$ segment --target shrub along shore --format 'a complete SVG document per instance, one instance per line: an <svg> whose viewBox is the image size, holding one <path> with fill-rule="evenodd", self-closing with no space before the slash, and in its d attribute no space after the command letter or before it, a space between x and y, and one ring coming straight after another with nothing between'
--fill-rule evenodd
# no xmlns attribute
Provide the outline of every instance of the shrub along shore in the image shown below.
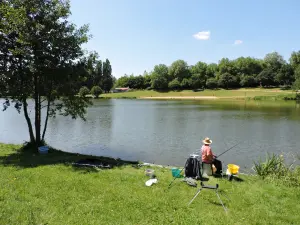
<svg viewBox="0 0 300 225"><path fill-rule="evenodd" d="M299 213L300 188L296 185L289 185L266 178L266 171L270 174L270 164L274 163L274 159L269 159L268 170L261 166L256 166L265 177L240 175L242 182L232 181L222 178L209 178L208 184L214 184L219 183L220 187L221 197L228 209L228 213L226 214L213 191L205 190L201 192L191 205L186 206L198 190L177 179L168 191L167 187L173 178L170 169L157 167L153 168L158 179L158 183L148 187L144 183L149 179L145 175L145 166L140 166L135 162L130 162L100 157L94 157L115 165L113 169L105 169L101 170L90 168L81 168L73 167L71 163L89 156L67 153L51 149L48 154L42 155L27 147L22 148L18 145L0 144L0 166L1 170L0 187L0 224L297 224L300 219ZM230 199L228 200L221 194L226 194Z"/></svg>

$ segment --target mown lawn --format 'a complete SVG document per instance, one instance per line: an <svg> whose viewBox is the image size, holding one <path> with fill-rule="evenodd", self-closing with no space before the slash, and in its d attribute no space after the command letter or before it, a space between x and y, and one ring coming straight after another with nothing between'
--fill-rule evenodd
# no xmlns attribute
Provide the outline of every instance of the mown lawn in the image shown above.
<svg viewBox="0 0 300 225"><path fill-rule="evenodd" d="M150 90L138 90L121 93L114 93L102 94L101 97L108 98L131 98L152 97L172 97L205 96L213 96L221 98L239 98L237 99L245 98L249 98L267 96L265 97L288 96L296 96L291 90L281 90L278 88L265 89L257 88L250 88L248 89L224 90L225 89L215 90L207 90L196 92L190 90L178 91L161 92Z"/></svg>
<svg viewBox="0 0 300 225"><path fill-rule="evenodd" d="M221 192L226 193L230 200L222 198L228 209L228 214L225 213L213 191L205 190L199 195L189 207L187 205L194 195L197 189L189 186L185 183L177 180L169 190L165 190L172 179L170 169L155 168L159 182L150 187L144 186L147 178L144 174L145 167L136 167L136 164L119 166L108 170L78 169L72 167L69 163L85 157L55 151L51 151L48 155L33 154L30 149L22 152L16 151L19 146L0 144L0 224L116 224L251 224L299 224L300 218L299 214L300 208L300 189L266 183L254 176L241 176L244 182L230 181L223 179L211 178L207 183L212 184L219 183Z"/></svg>

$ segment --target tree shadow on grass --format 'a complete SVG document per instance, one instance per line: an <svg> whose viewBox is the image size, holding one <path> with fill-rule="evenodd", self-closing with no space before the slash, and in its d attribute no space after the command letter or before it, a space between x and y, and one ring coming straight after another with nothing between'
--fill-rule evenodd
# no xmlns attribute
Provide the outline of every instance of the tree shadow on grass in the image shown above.
<svg viewBox="0 0 300 225"><path fill-rule="evenodd" d="M54 149L50 148L47 154L41 154L35 151L29 144L25 145L8 155L0 156L0 164L3 164L5 166L14 166L22 168L32 168L40 166L49 165L58 165L56 164L72 165L74 168L74 170L78 170L87 169L87 167L89 171L96 171L99 169L110 169L115 167L119 167L127 165L137 165L140 163L136 161L128 161L107 157L102 157L85 155L73 153L69 153Z"/></svg>

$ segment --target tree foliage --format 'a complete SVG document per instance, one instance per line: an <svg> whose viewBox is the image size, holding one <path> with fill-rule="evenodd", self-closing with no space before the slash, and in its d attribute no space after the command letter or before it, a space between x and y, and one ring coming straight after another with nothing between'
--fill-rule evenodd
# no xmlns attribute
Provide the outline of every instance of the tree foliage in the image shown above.
<svg viewBox="0 0 300 225"><path fill-rule="evenodd" d="M107 58L104 63L103 61L103 69L102 67L103 74L103 78L101 82L102 85L101 86L104 92L109 92L113 86L113 82L112 69L110 62Z"/></svg>
<svg viewBox="0 0 300 225"><path fill-rule="evenodd" d="M220 75L218 82L218 85L223 88L228 89L235 87L239 86L238 85L238 81L236 77L231 74L227 72L225 73Z"/></svg>
<svg viewBox="0 0 300 225"><path fill-rule="evenodd" d="M170 81L168 85L169 89L173 90L177 90L181 89L181 85L177 78L173 79L175 80Z"/></svg>
<svg viewBox="0 0 300 225"><path fill-rule="evenodd" d="M207 71L207 64L202 62L198 62L198 63L190 68L191 78L190 87L194 88L195 89L204 87L207 79L209 77Z"/></svg>
<svg viewBox="0 0 300 225"><path fill-rule="evenodd" d="M153 71L151 75L151 86L153 89L164 90L168 88L168 68L167 66L163 64L160 64L155 66Z"/></svg>
<svg viewBox="0 0 300 225"><path fill-rule="evenodd" d="M292 66L295 71L296 69L300 64L300 51L294 52L296 51L293 51L289 60L290 61L290 65Z"/></svg>
<svg viewBox="0 0 300 225"><path fill-rule="evenodd" d="M284 86L289 87L296 81L296 75L295 71L298 65L300 65L300 51L292 53L288 64L278 52L273 52L265 55L264 59L258 59L250 57L240 57L233 60L226 58L222 58L218 64L214 63L208 64L200 61L193 65L189 66L184 60L176 60L169 66L162 64L156 65L151 73L146 73L142 76L134 76L135 75L120 77L117 81L117 86L123 86L138 89L152 88L155 89L168 89L172 90L185 89L214 88L218 87L223 88L256 87L261 85L264 86ZM143 77L144 81L142 85L142 77Z"/></svg>
<svg viewBox="0 0 300 225"><path fill-rule="evenodd" d="M173 62L169 68L169 75L171 80L177 78L180 83L184 78L189 78L190 76L190 72L188 66L188 64L183 60L178 60L174 62Z"/></svg>
<svg viewBox="0 0 300 225"><path fill-rule="evenodd" d="M100 94L101 95L103 92L103 91L99 86L93 86L90 92L95 98L98 98Z"/></svg>
<svg viewBox="0 0 300 225"><path fill-rule="evenodd" d="M190 89L191 87L191 79L185 78L184 78L181 83L181 88L184 89Z"/></svg>
<svg viewBox="0 0 300 225"><path fill-rule="evenodd" d="M244 75L241 77L240 84L243 87L253 87L257 85L257 82L254 76L246 75Z"/></svg>
<svg viewBox="0 0 300 225"><path fill-rule="evenodd" d="M295 81L294 72L293 67L289 64L283 64L281 68L279 70L275 77L276 82L279 84L289 86Z"/></svg>
<svg viewBox="0 0 300 225"><path fill-rule="evenodd" d="M86 72L86 62L84 58L84 53L81 46L88 41L88 26L85 25L77 29L75 25L71 23L67 20L70 14L70 8L69 1L47 0L8 0L1 1L0 14L0 54L0 95L3 97L8 97L13 101L18 103L18 111L23 108L25 118L28 126L30 141L38 146L44 141L49 116L55 117L56 113L74 118L81 117L83 120L86 108L90 104L89 100L77 94ZM33 127L33 122L29 114L27 100L32 97L34 104L34 130ZM42 108L46 108L46 118L43 131L41 129Z"/></svg>
<svg viewBox="0 0 300 225"><path fill-rule="evenodd" d="M275 79L274 74L271 68L267 68L263 70L257 77L258 80L261 86L271 86L275 84Z"/></svg>
<svg viewBox="0 0 300 225"><path fill-rule="evenodd" d="M90 91L88 87L84 86L80 88L79 91L79 96L84 97L89 94L90 94Z"/></svg>
<svg viewBox="0 0 300 225"><path fill-rule="evenodd" d="M214 89L218 87L218 82L216 78L209 78L206 82L206 87L209 89Z"/></svg>

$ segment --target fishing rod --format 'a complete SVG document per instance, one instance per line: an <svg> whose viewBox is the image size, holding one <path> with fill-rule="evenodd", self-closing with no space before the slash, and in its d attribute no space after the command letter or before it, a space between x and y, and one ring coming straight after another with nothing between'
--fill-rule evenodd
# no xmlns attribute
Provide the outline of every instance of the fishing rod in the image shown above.
<svg viewBox="0 0 300 225"><path fill-rule="evenodd" d="M240 141L239 143L238 143L226 150L222 153L215 157L218 157L224 154L235 147L241 143ZM195 154L195 153L194 152L194 154Z"/></svg>
<svg viewBox="0 0 300 225"><path fill-rule="evenodd" d="M236 144L222 153L215 157L217 158L224 154L235 147L240 144L240 142Z"/></svg>

